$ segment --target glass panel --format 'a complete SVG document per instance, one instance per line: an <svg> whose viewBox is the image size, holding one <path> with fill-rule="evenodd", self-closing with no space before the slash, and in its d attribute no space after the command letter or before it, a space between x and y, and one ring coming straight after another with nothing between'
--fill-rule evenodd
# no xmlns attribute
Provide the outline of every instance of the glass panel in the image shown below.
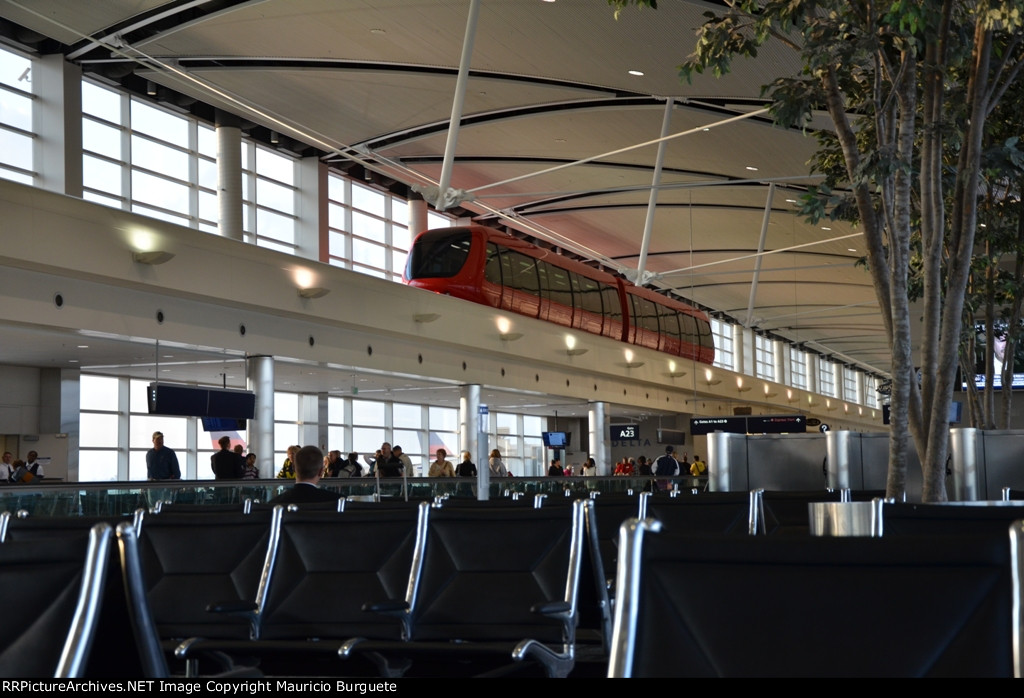
<svg viewBox="0 0 1024 698"><path fill-rule="evenodd" d="M189 204L189 189L187 185L169 181L137 170L132 170L132 200L178 213L182 215L187 215L190 209Z"/></svg>
<svg viewBox="0 0 1024 698"><path fill-rule="evenodd" d="M524 435L532 435L539 436L542 432L546 430L545 420L543 418L529 415L523 415L523 431Z"/></svg>
<svg viewBox="0 0 1024 698"><path fill-rule="evenodd" d="M392 246L398 251L407 253L411 246L412 236L408 228L403 226L391 225Z"/></svg>
<svg viewBox="0 0 1024 698"><path fill-rule="evenodd" d="M189 122L185 118L169 113L138 100L131 99L131 130L144 133L170 143L188 144Z"/></svg>
<svg viewBox="0 0 1024 698"><path fill-rule="evenodd" d="M382 220L354 211L352 217L352 234L382 243L386 241L385 234L385 224Z"/></svg>
<svg viewBox="0 0 1024 698"><path fill-rule="evenodd" d="M289 214L295 214L295 192L292 188L262 179L258 179L256 184L257 190L256 201L259 205L264 206Z"/></svg>
<svg viewBox="0 0 1024 698"><path fill-rule="evenodd" d="M353 208L372 213L383 218L386 214L385 209L385 194L353 182L352 185L352 202Z"/></svg>
<svg viewBox="0 0 1024 698"><path fill-rule="evenodd" d="M357 238L353 238L352 242L353 250L353 261L365 265L373 267L377 269L384 269L386 265L386 249L382 246Z"/></svg>
<svg viewBox="0 0 1024 698"><path fill-rule="evenodd" d="M332 174L328 178L328 197L332 202L347 203L346 188L346 182L342 177Z"/></svg>
<svg viewBox="0 0 1024 698"><path fill-rule="evenodd" d="M84 149L118 160L122 160L121 133L120 129L102 124L90 119L83 119L83 145Z"/></svg>
<svg viewBox="0 0 1024 698"><path fill-rule="evenodd" d="M459 426L458 421L458 410L453 408L437 407L432 406L428 408L428 417L430 429L438 431L457 431Z"/></svg>
<svg viewBox="0 0 1024 698"><path fill-rule="evenodd" d="M393 406L393 426L397 428L399 427L410 428L422 428L422 408L418 405L395 403Z"/></svg>
<svg viewBox="0 0 1024 698"><path fill-rule="evenodd" d="M24 135L0 129L0 163L15 166L27 170L32 170L32 139Z"/></svg>
<svg viewBox="0 0 1024 698"><path fill-rule="evenodd" d="M131 138L131 161L133 165L157 172L165 176L184 181L189 181L189 157L187 153L133 134Z"/></svg>
<svg viewBox="0 0 1024 698"><path fill-rule="evenodd" d="M198 153L209 158L216 159L218 150L216 130L199 123L197 130L197 147Z"/></svg>
<svg viewBox="0 0 1024 698"><path fill-rule="evenodd" d="M408 202L392 195L391 200L391 219L397 224L406 228L409 220L408 207Z"/></svg>
<svg viewBox="0 0 1024 698"><path fill-rule="evenodd" d="M80 414L80 447L116 447L118 442L118 414L103 414L84 412Z"/></svg>
<svg viewBox="0 0 1024 698"><path fill-rule="evenodd" d="M299 445L299 428L297 424L276 422L274 428L274 446L275 452L280 452L285 453L290 445Z"/></svg>
<svg viewBox="0 0 1024 698"><path fill-rule="evenodd" d="M338 450L342 452L343 456L348 454L349 447L345 440L345 427L341 426L328 426L328 451L333 450Z"/></svg>
<svg viewBox="0 0 1024 698"><path fill-rule="evenodd" d="M25 131L32 131L32 102L29 97L13 93L6 90L0 89L0 122Z"/></svg>
<svg viewBox="0 0 1024 698"><path fill-rule="evenodd" d="M377 426L383 426L385 423L385 403L353 399L353 424ZM374 450L381 445L379 441L374 448Z"/></svg>
<svg viewBox="0 0 1024 698"><path fill-rule="evenodd" d="M150 382L149 380L132 379L130 383L129 393L130 397L129 402L129 408L132 413L148 413L148 386Z"/></svg>
<svg viewBox="0 0 1024 698"><path fill-rule="evenodd" d="M295 240L294 228L295 220L287 216L262 209L257 209L257 230L260 238L271 238L276 241L294 244Z"/></svg>
<svg viewBox="0 0 1024 698"><path fill-rule="evenodd" d="M118 408L118 379L114 377L81 374L80 379L80 410L103 410L116 412Z"/></svg>
<svg viewBox="0 0 1024 698"><path fill-rule="evenodd" d="M328 397L327 401L328 409L328 422L331 424L344 424L344 415L345 399L338 397Z"/></svg>
<svg viewBox="0 0 1024 698"><path fill-rule="evenodd" d="M129 444L130 448L148 449L152 447L152 433L160 430L164 435L164 446L175 450L179 460L180 467L184 469L185 453L187 446L187 429L188 417L174 417L158 415L131 415L129 423Z"/></svg>
<svg viewBox="0 0 1024 698"><path fill-rule="evenodd" d="M208 189L216 192L218 177L216 162L208 160L204 158L200 158L197 163L198 175L198 186Z"/></svg>
<svg viewBox="0 0 1024 698"><path fill-rule="evenodd" d="M27 185L33 185L35 180L29 175L4 169L0 166L0 178L8 181L12 181ZM0 137L0 148L2 148L3 139ZM88 195L83 195L83 198L89 199Z"/></svg>
<svg viewBox="0 0 1024 698"><path fill-rule="evenodd" d="M360 453L361 458L365 455L373 455L380 447L386 438L384 429L378 428L355 427L353 430L353 445L352 449Z"/></svg>
<svg viewBox="0 0 1024 698"><path fill-rule="evenodd" d="M297 422L299 418L299 397L297 393L275 392L274 399L275 421L288 421Z"/></svg>
<svg viewBox="0 0 1024 698"><path fill-rule="evenodd" d="M203 220L214 222L218 221L219 217L219 207L216 194L204 191L198 191L198 217Z"/></svg>
<svg viewBox="0 0 1024 698"><path fill-rule="evenodd" d="M15 53L0 49L0 83L22 88L27 91L31 89L31 64L30 60Z"/></svg>
<svg viewBox="0 0 1024 698"><path fill-rule="evenodd" d="M132 212L147 216L153 218L184 226L189 226L189 221L187 215L180 215L158 210L139 204L133 204L131 208Z"/></svg>
<svg viewBox="0 0 1024 698"><path fill-rule="evenodd" d="M121 97L117 92L100 86L88 81L82 81L82 106L83 112L116 124L121 124Z"/></svg>
<svg viewBox="0 0 1024 698"><path fill-rule="evenodd" d="M295 160L257 146L256 151L256 173L261 176L276 180L289 185L294 185L295 175Z"/></svg>
<svg viewBox="0 0 1024 698"><path fill-rule="evenodd" d="M114 481L118 480L117 471L117 465L118 455L116 450L80 450L79 455L79 482L104 481Z"/></svg>

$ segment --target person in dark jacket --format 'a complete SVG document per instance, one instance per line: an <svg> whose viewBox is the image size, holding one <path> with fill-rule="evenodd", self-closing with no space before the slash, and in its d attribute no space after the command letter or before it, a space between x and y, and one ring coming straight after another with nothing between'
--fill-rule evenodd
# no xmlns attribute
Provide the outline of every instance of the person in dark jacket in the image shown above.
<svg viewBox="0 0 1024 698"><path fill-rule="evenodd" d="M296 454L294 463L295 475L295 483L292 487L276 497L270 500L270 504L309 503L337 501L341 497L340 493L319 488L319 484L323 470L323 462L324 458L321 450L315 446L303 446Z"/></svg>
<svg viewBox="0 0 1024 698"><path fill-rule="evenodd" d="M211 465L216 480L223 480L242 479L245 471L245 464L243 458L232 450L230 437L226 435L217 440L222 449L211 456Z"/></svg>
<svg viewBox="0 0 1024 698"><path fill-rule="evenodd" d="M462 461L456 467L456 475L459 477L477 477L477 469L475 464L471 460L471 455L469 451L462 451Z"/></svg>

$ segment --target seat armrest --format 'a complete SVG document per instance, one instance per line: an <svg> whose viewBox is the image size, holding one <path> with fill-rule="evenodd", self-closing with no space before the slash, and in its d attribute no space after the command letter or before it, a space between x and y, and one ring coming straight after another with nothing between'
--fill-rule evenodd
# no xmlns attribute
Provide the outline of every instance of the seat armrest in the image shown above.
<svg viewBox="0 0 1024 698"><path fill-rule="evenodd" d="M228 600L226 601L220 601L209 604L206 609L208 612L217 613L240 614L255 613L258 609L256 602L245 600Z"/></svg>
<svg viewBox="0 0 1024 698"><path fill-rule="evenodd" d="M571 612L572 608L570 603L563 601L550 601L536 604L531 607L531 612L547 616L563 616Z"/></svg>
<svg viewBox="0 0 1024 698"><path fill-rule="evenodd" d="M379 602L370 602L363 604L362 610L394 616L401 616L407 614L410 609L410 605L404 600L393 599Z"/></svg>

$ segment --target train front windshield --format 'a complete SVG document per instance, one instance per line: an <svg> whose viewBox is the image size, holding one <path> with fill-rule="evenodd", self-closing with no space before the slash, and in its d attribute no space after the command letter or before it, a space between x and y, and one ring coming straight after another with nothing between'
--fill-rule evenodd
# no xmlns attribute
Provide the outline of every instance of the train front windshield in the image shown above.
<svg viewBox="0 0 1024 698"><path fill-rule="evenodd" d="M428 231L419 236L416 240L408 258L406 270L406 280L431 278L453 278L463 267L468 257L472 239L469 230L453 228Z"/></svg>

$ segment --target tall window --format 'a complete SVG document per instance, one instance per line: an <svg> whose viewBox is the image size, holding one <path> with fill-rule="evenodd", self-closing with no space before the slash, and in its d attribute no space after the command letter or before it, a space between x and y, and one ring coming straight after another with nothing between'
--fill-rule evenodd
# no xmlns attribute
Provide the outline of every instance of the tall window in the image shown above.
<svg viewBox="0 0 1024 698"><path fill-rule="evenodd" d="M836 397L836 392L835 378L833 371L834 364L823 357L819 360L818 383L819 392L824 395Z"/></svg>
<svg viewBox="0 0 1024 698"><path fill-rule="evenodd" d="M254 242L259 246L294 254L297 248L296 231L296 177L297 159L272 151L246 138L242 147L243 193L243 219L247 242Z"/></svg>
<svg viewBox="0 0 1024 698"><path fill-rule="evenodd" d="M213 129L192 118L181 116L139 99L84 79L82 85L83 195L86 199L186 226L208 231L216 231L218 212L216 192L216 141Z"/></svg>
<svg viewBox="0 0 1024 698"><path fill-rule="evenodd" d="M759 378L770 380L775 380L774 349L774 343L771 338L759 335L755 335L755 375Z"/></svg>
<svg viewBox="0 0 1024 698"><path fill-rule="evenodd" d="M808 361L806 352L795 346L790 346L789 349L791 385L796 388L805 389L809 389L809 380Z"/></svg>
<svg viewBox="0 0 1024 698"><path fill-rule="evenodd" d="M715 348L715 356L714 365L729 370L734 370L735 366L735 357L733 339L733 326L729 323L714 318L710 318L710 322Z"/></svg>
<svg viewBox="0 0 1024 698"><path fill-rule="evenodd" d="M33 141L35 136L33 128L33 97L31 83L31 60L0 47L0 177L25 184L33 184L34 174Z"/></svg>
<svg viewBox="0 0 1024 698"><path fill-rule="evenodd" d="M845 365L842 369L843 383L843 399L854 402L861 402L861 397L858 390L858 373L856 369Z"/></svg>

